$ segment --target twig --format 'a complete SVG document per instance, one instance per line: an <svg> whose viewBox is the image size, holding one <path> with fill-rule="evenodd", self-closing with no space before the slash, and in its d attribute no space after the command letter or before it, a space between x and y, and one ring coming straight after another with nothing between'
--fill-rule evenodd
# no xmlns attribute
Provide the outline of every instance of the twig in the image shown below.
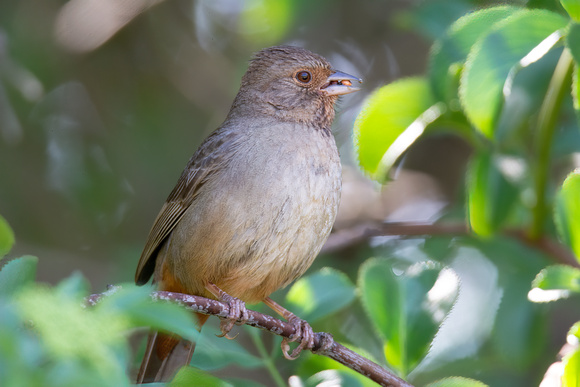
<svg viewBox="0 0 580 387"><path fill-rule="evenodd" d="M391 223L369 223L357 225L351 228L338 231L330 235L321 252L326 253L338 251L356 245L376 236L395 236L408 237L413 236L456 235L472 235L471 231L466 225L458 223L404 223L395 222ZM514 238L527 245L535 248L550 256L559 263L580 268L580 265L571 251L560 243L546 236L542 236L537 239L532 239L527 232L517 229L508 229L503 231L504 235Z"/></svg>
<svg viewBox="0 0 580 387"><path fill-rule="evenodd" d="M314 341L313 353L329 357L385 387L413 387L412 385L371 361L363 357L334 341L331 334L320 332L316 332ZM165 300L179 303L191 310L198 313L226 318L229 314L229 304L199 296L163 291L156 291L151 293L151 297L155 300ZM283 337L289 338L296 332L293 325L281 320L252 310L248 310L249 318L246 322L246 325L262 329ZM109 293L89 295L85 300L87 304L94 305Z"/></svg>

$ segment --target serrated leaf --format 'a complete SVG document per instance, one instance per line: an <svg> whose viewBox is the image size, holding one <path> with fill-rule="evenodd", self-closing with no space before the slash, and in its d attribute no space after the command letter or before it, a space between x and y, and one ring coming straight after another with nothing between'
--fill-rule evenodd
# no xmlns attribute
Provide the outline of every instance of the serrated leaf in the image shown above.
<svg viewBox="0 0 580 387"><path fill-rule="evenodd" d="M354 125L354 135L355 147L359 163L363 170L377 180L382 181L395 161L421 134L426 126L438 117L442 113L437 110L433 111L429 110L436 102L431 93L427 80L423 78L406 78L382 87L369 96L366 100L363 108L359 114Z"/></svg>
<svg viewBox="0 0 580 387"><path fill-rule="evenodd" d="M462 67L472 46L481 37L488 33L491 28L499 21L523 9L510 6L498 6L472 12L462 17L453 23L447 31L445 36L435 43L430 54L429 76L435 97L447 101L457 98L457 91L456 76L452 66Z"/></svg>
<svg viewBox="0 0 580 387"><path fill-rule="evenodd" d="M518 193L517 189L510 183L506 179L496 166L490 153L482 153L475 156L469 165L467 173L468 215L471 228L478 234L484 236L490 235L496 231L508 217L516 201Z"/></svg>
<svg viewBox="0 0 580 387"><path fill-rule="evenodd" d="M433 287L440 270L427 267L420 264L411 266L404 274L398 276L393 273L390 261L383 259L369 259L361 267L358 284L363 305L367 314L376 330L384 340L386 361L404 376L414 368L425 355L438 327L429 311L425 310L427 292Z"/></svg>
<svg viewBox="0 0 580 387"><path fill-rule="evenodd" d="M449 377L429 384L425 387L487 387L486 384L476 380L462 377Z"/></svg>
<svg viewBox="0 0 580 387"><path fill-rule="evenodd" d="M329 268L324 268L313 274L303 277L294 284L289 291L286 297L289 310L307 321L312 322L329 315L345 307L353 301L355 296L355 287L347 276L343 273L337 270Z"/></svg>
<svg viewBox="0 0 580 387"><path fill-rule="evenodd" d="M580 1L578 0L560 0L560 4L561 3L563 7L573 20L578 21L580 21Z"/></svg>
<svg viewBox="0 0 580 387"><path fill-rule="evenodd" d="M33 256L24 256L13 260L12 260L5 264L0 271L0 296L4 296L8 297L13 295L20 290L24 288L35 280L38 258Z"/></svg>
<svg viewBox="0 0 580 387"><path fill-rule="evenodd" d="M580 269L569 266L561 265L552 265L554 266L549 266L540 271L532 283L532 287L544 290L566 290L576 292L580 292Z"/></svg>
<svg viewBox="0 0 580 387"><path fill-rule="evenodd" d="M578 348L572 352L566 355L562 360L564 368L564 372L562 376L562 387L578 387L580 384L580 350Z"/></svg>
<svg viewBox="0 0 580 387"><path fill-rule="evenodd" d="M0 215L0 259L6 255L11 249L15 241L14 234L7 221Z"/></svg>
<svg viewBox="0 0 580 387"><path fill-rule="evenodd" d="M580 261L580 171L576 170L567 177L556 197L554 219L557 227L558 233L561 238L572 250L576 256L576 259Z"/></svg>
<svg viewBox="0 0 580 387"><path fill-rule="evenodd" d="M460 84L460 100L466 114L472 123L488 138L494 138L495 124L503 102L504 87L510 76L515 75L512 70L538 60L555 45L559 37L553 37L546 39L558 30L564 28L567 23L566 19L551 11L537 9L531 10L525 9L510 16L496 23L488 34L479 40L472 48L468 56ZM527 61L521 61L525 56Z"/></svg>

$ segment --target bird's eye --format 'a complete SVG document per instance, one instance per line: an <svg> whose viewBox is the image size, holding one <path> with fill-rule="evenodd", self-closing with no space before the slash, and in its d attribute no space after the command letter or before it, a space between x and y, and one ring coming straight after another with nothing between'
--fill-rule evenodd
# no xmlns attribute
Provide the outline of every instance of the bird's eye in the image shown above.
<svg viewBox="0 0 580 387"><path fill-rule="evenodd" d="M300 82L306 84L310 82L312 78L312 76L310 72L306 71L301 71L296 74L296 79Z"/></svg>

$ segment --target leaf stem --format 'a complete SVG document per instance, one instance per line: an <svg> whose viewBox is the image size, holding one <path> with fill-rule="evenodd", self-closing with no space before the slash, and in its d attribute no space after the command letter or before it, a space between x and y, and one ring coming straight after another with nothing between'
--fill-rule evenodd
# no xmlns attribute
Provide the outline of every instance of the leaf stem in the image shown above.
<svg viewBox="0 0 580 387"><path fill-rule="evenodd" d="M257 348L258 352L270 374L272 378L275 382L278 387L286 387L287 385L283 378L276 367L272 358L268 353L260 336L260 332L254 329L250 329L252 330L248 330L256 348Z"/></svg>
<svg viewBox="0 0 580 387"><path fill-rule="evenodd" d="M536 202L532 212L532 223L529 232L529 237L534 240L539 239L543 233L546 217L548 213L546 193L550 168L550 157L553 134L555 129L559 111L564 97L569 90L571 79L573 60L569 49L565 47L557 64L544 99L539 112L536 130L535 155L536 155L535 164L534 189L536 197Z"/></svg>

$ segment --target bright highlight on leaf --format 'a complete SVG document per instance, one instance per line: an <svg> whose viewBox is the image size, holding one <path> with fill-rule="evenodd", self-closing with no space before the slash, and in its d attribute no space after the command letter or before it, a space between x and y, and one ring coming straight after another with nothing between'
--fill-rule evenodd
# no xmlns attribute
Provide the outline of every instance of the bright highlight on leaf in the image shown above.
<svg viewBox="0 0 580 387"><path fill-rule="evenodd" d="M571 266L559 265L552 265L554 266L549 266L540 271L532 283L532 287L544 290L562 290L580 293L580 270Z"/></svg>
<svg viewBox="0 0 580 387"><path fill-rule="evenodd" d="M431 93L427 80L423 78L407 78L382 87L373 93L367 100L354 125L354 140L360 166L375 179L381 181L385 179L389 169L396 160L421 134L426 126L442 114L441 108L437 107L430 109L436 102Z"/></svg>
<svg viewBox="0 0 580 387"><path fill-rule="evenodd" d="M577 170L569 175L564 182L561 189L557 195L555 205L555 212L554 216L558 232L563 241L570 247L575 254L578 261L580 261L580 171Z"/></svg>
<svg viewBox="0 0 580 387"><path fill-rule="evenodd" d="M529 54L549 36L556 31L565 27L568 22L563 17L553 12L537 9L533 10L524 9L496 23L487 35L480 39L472 48L468 56L460 84L460 100L466 114L472 123L488 138L494 138L495 124L503 103L503 92L506 81L516 66L521 66L520 61ZM540 58L536 54L535 61Z"/></svg>

